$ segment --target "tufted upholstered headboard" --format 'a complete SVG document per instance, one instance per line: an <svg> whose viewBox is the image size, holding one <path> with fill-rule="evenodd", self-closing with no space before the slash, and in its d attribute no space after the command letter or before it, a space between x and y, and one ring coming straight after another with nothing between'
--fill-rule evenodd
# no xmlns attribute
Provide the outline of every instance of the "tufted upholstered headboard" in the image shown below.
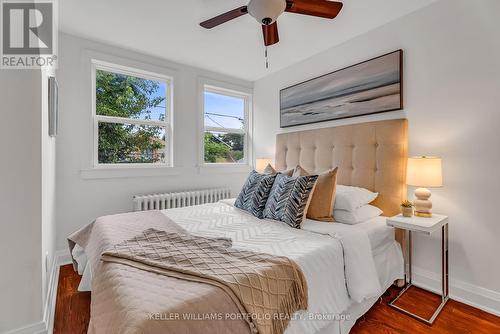
<svg viewBox="0 0 500 334"><path fill-rule="evenodd" d="M299 164L310 173L320 173L338 166L338 184L362 187L380 193L374 204L384 211L384 216L391 216L398 213L401 201L406 198L406 186L405 182L407 159L407 119L398 119L311 130L306 131L283 133L277 135L275 164L278 171L293 168Z"/></svg>
<svg viewBox="0 0 500 334"><path fill-rule="evenodd" d="M400 204L407 196L405 180L406 176L408 135L407 137L407 119L398 119L303 131L277 134L275 164L277 170L285 170L293 168L299 164L310 173L320 173L338 166L338 184L362 187L379 193L378 197L373 204L383 210L385 216L391 216L397 214L400 210ZM396 237L400 243L404 241L402 231L397 231Z"/></svg>

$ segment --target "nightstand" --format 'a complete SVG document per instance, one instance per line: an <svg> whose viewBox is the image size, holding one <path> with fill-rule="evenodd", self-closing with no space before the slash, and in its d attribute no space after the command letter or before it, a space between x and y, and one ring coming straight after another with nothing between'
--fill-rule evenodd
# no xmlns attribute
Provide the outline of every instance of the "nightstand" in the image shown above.
<svg viewBox="0 0 500 334"><path fill-rule="evenodd" d="M405 286L397 296L388 305L431 326L449 299L448 270L448 216L434 214L429 218L419 217L415 216L411 217L405 217L399 215L386 219L386 225L405 230L406 234L406 238L405 277ZM426 319L412 313L394 304L412 285L412 232L430 235L440 230L441 228L441 248L442 292L441 296L442 300L440 304L430 319Z"/></svg>

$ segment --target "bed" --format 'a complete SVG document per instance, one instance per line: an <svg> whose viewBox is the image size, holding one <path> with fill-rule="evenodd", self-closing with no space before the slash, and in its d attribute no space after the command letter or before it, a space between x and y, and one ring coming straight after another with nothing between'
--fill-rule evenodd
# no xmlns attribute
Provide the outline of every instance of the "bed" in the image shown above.
<svg viewBox="0 0 500 334"><path fill-rule="evenodd" d="M386 225L384 216L354 226L305 220L301 229L293 229L276 221L262 220L234 207L234 200L225 200L217 203L162 211L163 215L194 235L205 237L230 238L234 248L290 258L299 266L307 282L308 310L295 313L284 333L348 333L357 319L365 313L394 281L403 278L403 256L400 245L403 234ZM81 289L92 291L90 333L250 333L248 322L239 318L209 319L189 318L195 314L211 316L234 313L235 303L215 286L166 276L117 263L102 263L101 256L106 248L138 234L146 228L162 228L161 223L149 222L128 213L110 217L101 217L102 221L114 221L116 226L111 223L88 226L69 237L75 268L83 275ZM276 145L276 166L278 170L285 170L298 164L311 171L319 173L338 165L338 183L366 188L380 194L374 204L383 210L386 217L395 214L405 194L404 176L406 167L407 127L406 120L391 120L315 130L278 134ZM87 242L75 242L75 235L85 235L87 239L93 239L93 247L86 247Z"/></svg>

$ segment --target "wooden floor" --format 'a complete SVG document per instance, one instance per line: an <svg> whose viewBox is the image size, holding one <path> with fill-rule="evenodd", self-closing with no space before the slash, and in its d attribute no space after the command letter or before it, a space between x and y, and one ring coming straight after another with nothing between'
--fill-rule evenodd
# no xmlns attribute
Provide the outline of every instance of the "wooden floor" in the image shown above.
<svg viewBox="0 0 500 334"><path fill-rule="evenodd" d="M500 334L500 318L464 304L450 300L432 327L426 325L387 306L387 302L399 292L398 288L390 288L381 302L377 302L366 315L358 320L350 333L357 334L396 333L400 334L437 333L444 333L457 334L461 333L488 334ZM80 278L73 270L71 265L61 267L60 272L55 315L54 334L75 334L86 333L90 316L90 293L77 291ZM398 306L403 306L417 312L424 317L429 317L434 307L440 303L440 297L417 288L411 288L398 302Z"/></svg>
<svg viewBox="0 0 500 334"><path fill-rule="evenodd" d="M412 334L423 333L442 333L459 334L464 333L483 334L500 334L500 317L498 317L467 305L450 299L432 326L427 325L400 312L388 306L388 302L396 296L400 289L391 287L382 299L382 302L377 302L363 317L358 320L351 333L355 334L390 333ZM398 301L397 305L406 309L424 318L429 319L441 301L441 297L423 290L412 286Z"/></svg>
<svg viewBox="0 0 500 334"><path fill-rule="evenodd" d="M87 333L88 324L90 319L90 292L78 292L78 286L80 281L80 277L73 269L73 265L66 265L60 267L56 305L55 312L54 327L53 334L61 334L65 333L72 334L83 334Z"/></svg>

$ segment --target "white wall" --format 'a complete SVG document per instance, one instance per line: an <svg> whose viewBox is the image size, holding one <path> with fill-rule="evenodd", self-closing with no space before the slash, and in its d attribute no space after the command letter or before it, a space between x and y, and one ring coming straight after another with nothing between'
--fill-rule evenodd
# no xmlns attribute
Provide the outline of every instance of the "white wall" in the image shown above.
<svg viewBox="0 0 500 334"><path fill-rule="evenodd" d="M0 332L31 325L41 323L43 309L44 269L42 245L42 194L43 190L42 179L42 139L46 142L42 130L42 76L39 70L0 70L0 110L1 120L0 143L2 162L0 166L0 208L1 214L0 234ZM50 236L47 236L45 247L50 250Z"/></svg>
<svg viewBox="0 0 500 334"><path fill-rule="evenodd" d="M60 133L57 144L57 247L62 249L67 247L66 239L68 235L102 215L132 211L132 196L140 193L164 192L220 186L229 186L236 195L248 173L248 168L198 168L199 133L198 129L200 116L198 85L200 78L216 80L230 87L239 87L246 90L252 90L252 83L178 64L86 40L66 34L60 34L59 45L60 54L58 76L60 92ZM121 172L121 178L107 178L108 172L99 173L91 171L93 135L91 115L91 98L90 59L91 55L111 62L115 60L144 68L161 68L173 73L174 79L174 161L175 167L173 171L157 170L136 170Z"/></svg>
<svg viewBox="0 0 500 334"><path fill-rule="evenodd" d="M473 1L461 0L441 0L432 5L262 79L255 83L254 92L255 124L255 156L273 156L276 132L293 131L392 118L409 118L409 155L433 154L444 158L444 188L433 190L434 211L450 215L450 264L451 292L456 298L465 299L470 303L481 303L483 308L500 313L500 242L500 225L498 221L500 178L498 174L500 151L497 146L500 141L500 40L497 35L500 30L500 1L492 0ZM404 80L405 90L405 110L395 112L297 127L284 130L279 129L279 89L400 48L405 50ZM415 243L415 265L421 282L434 285L440 269L440 249L439 234L430 239L418 237Z"/></svg>

